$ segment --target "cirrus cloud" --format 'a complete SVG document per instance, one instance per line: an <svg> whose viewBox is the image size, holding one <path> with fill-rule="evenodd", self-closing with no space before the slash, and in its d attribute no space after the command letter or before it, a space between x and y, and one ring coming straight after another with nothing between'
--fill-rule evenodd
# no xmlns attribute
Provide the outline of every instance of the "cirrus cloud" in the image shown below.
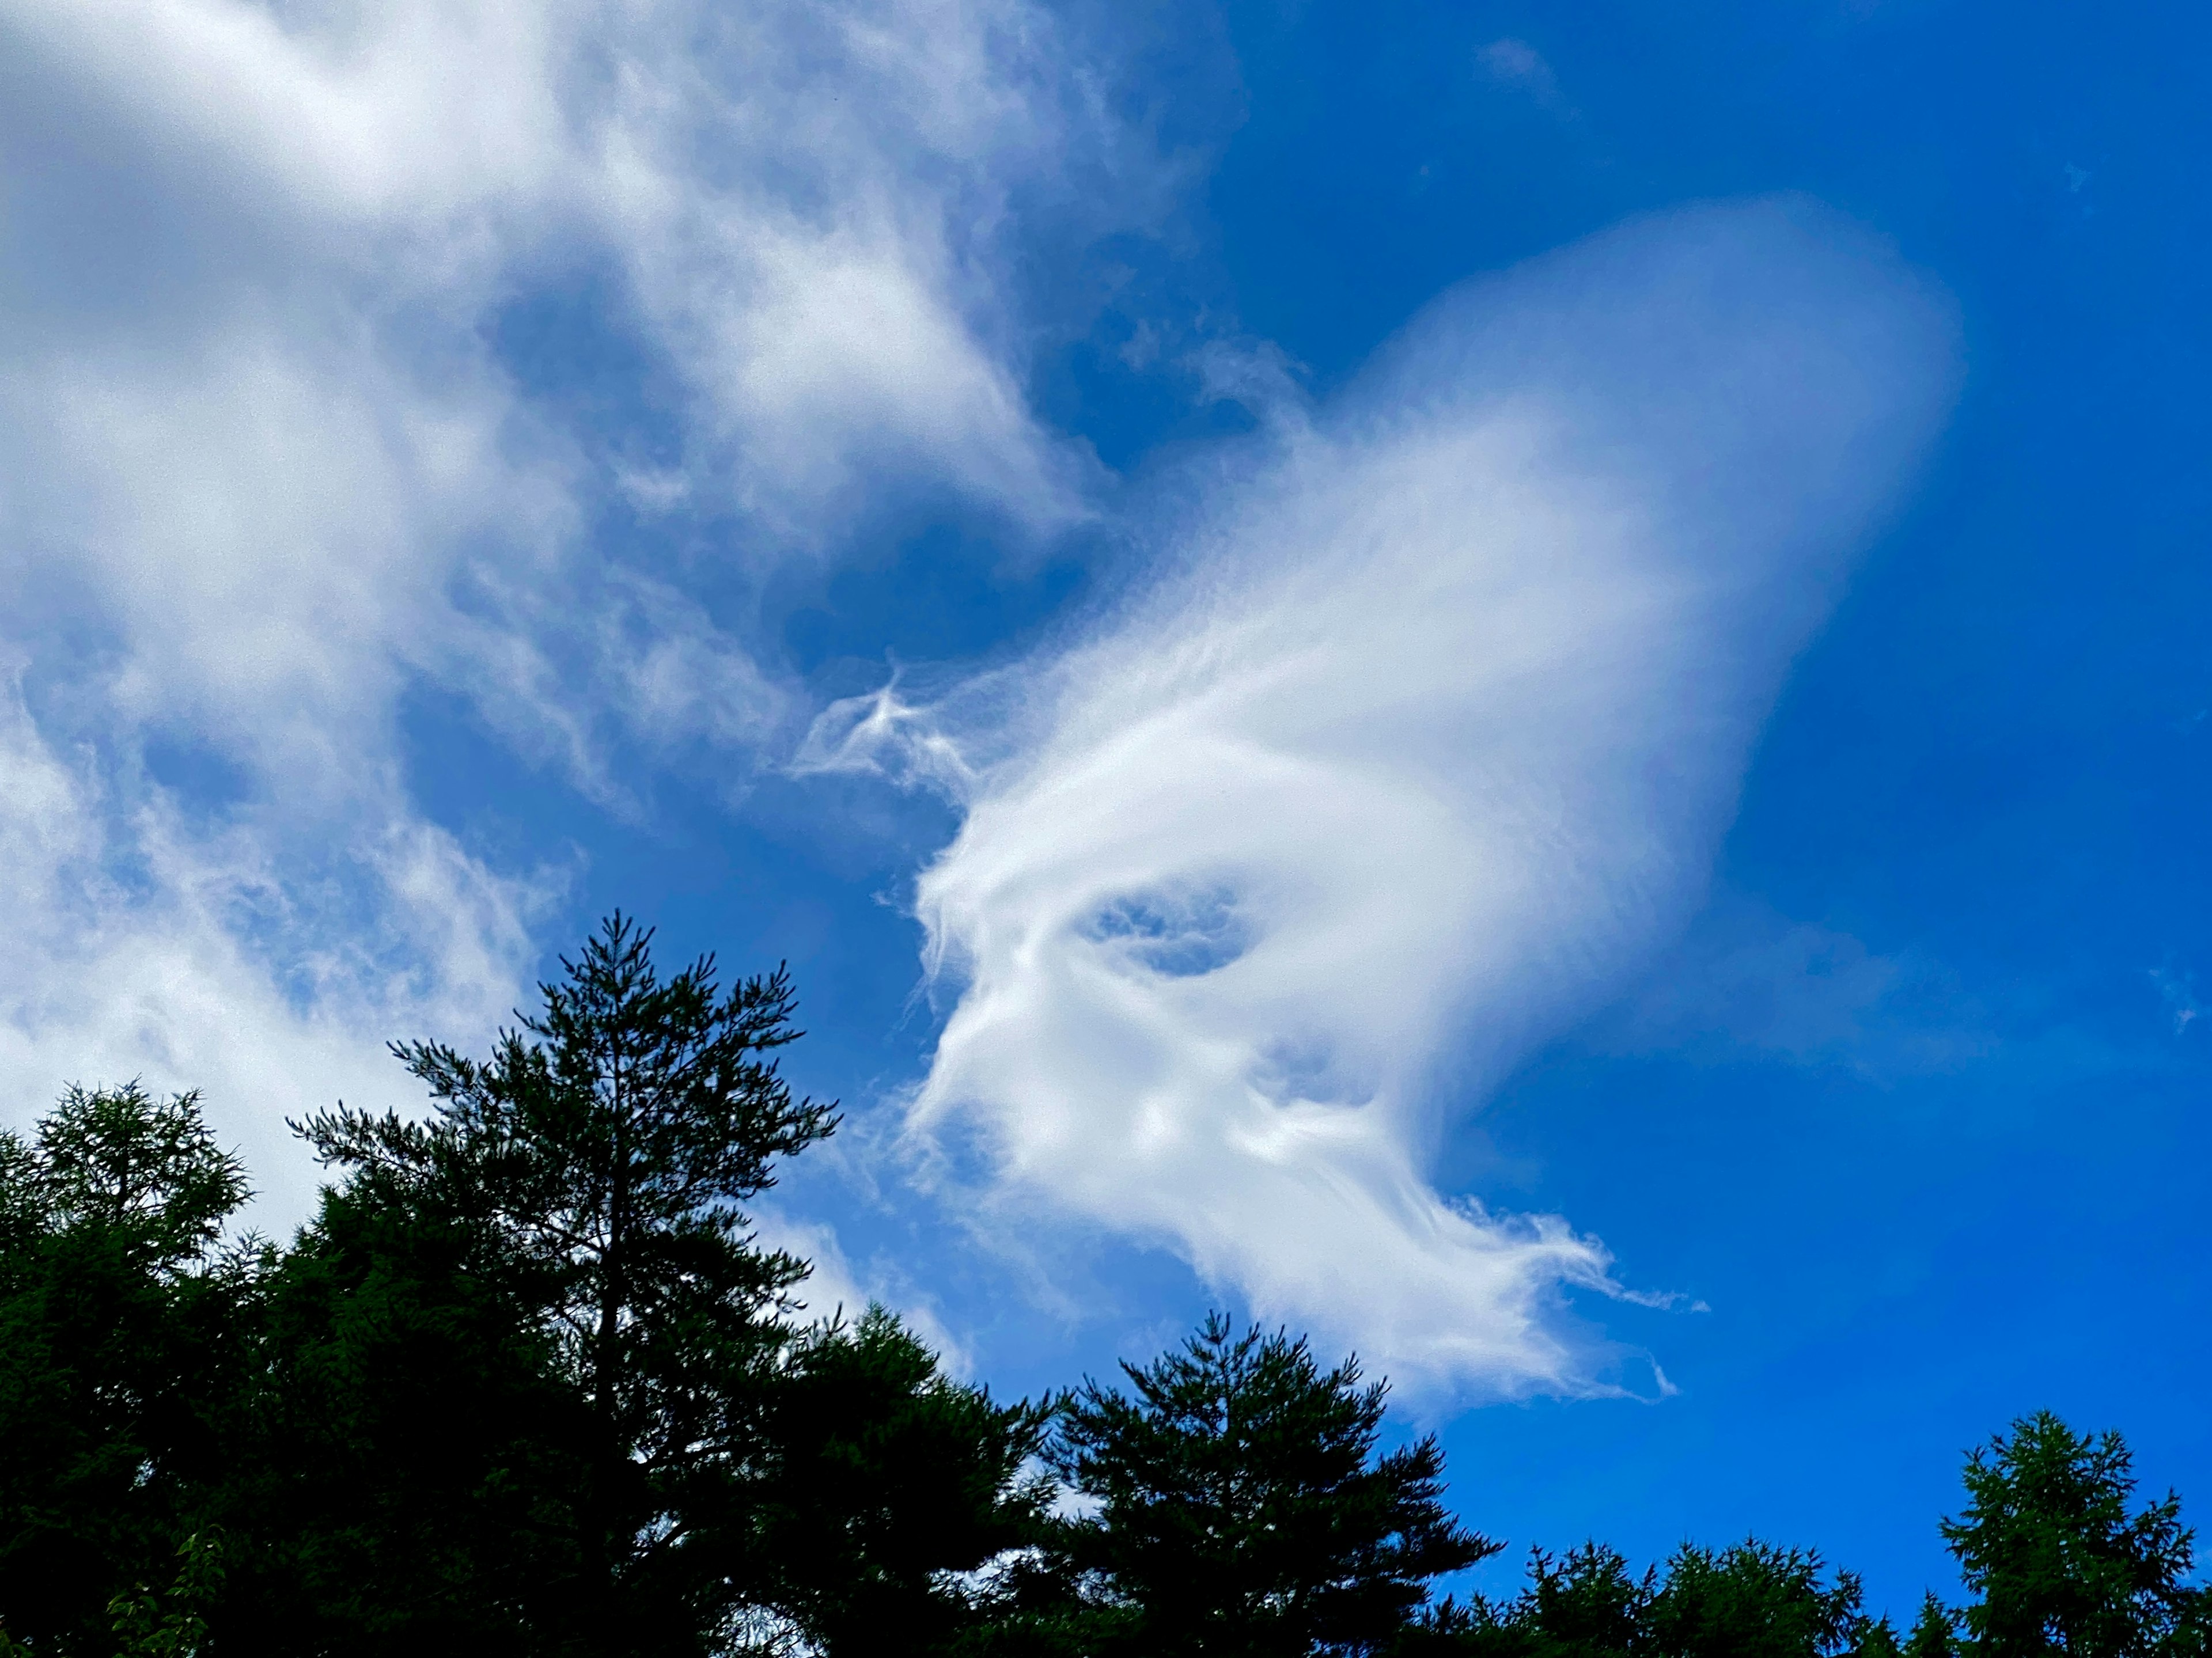
<svg viewBox="0 0 2212 1658"><path fill-rule="evenodd" d="M1403 1380L1504 1394L1598 1389L1608 1356L1560 1314L1561 1285L1620 1294L1605 1248L1556 1216L1510 1217L1432 1188L1425 1169L1445 1127L1534 1045L1593 1005L1677 926L1695 902L1776 688L1940 426L1959 373L1948 305L1874 239L1808 202L1785 200L1704 208L1643 221L1432 303L1329 405L1291 418L1178 495L1161 579L1073 647L918 709L889 694L831 710L810 741L814 766L902 768L957 795L965 821L916 888L932 974L957 996L911 1118L924 1134L972 1136L1001 1205L1164 1243L1255 1309L1340 1334Z"/></svg>
<svg viewBox="0 0 2212 1658"><path fill-rule="evenodd" d="M381 1038L413 1028L476 1037L526 983L548 874L488 865L425 811L410 777L409 706L435 699L593 797L621 802L620 773L703 745L740 774L792 715L793 689L747 632L747 598L779 561L833 555L857 519L905 491L952 491L1026 534L1084 515L1093 463L1032 416L1023 387L1034 324L1021 268L1042 237L1141 223L1169 185L1103 105L1102 60L1030 0L426 1L304 8L257 0L0 0L0 661L8 665L0 844L27 849L6 877L21 946L0 969L0 1075L27 1111L76 1074L207 1083L218 1121L261 1153L280 1113L382 1078ZM613 383L577 392L575 359L598 350ZM514 321L550 311L567 321L535 337Z"/></svg>

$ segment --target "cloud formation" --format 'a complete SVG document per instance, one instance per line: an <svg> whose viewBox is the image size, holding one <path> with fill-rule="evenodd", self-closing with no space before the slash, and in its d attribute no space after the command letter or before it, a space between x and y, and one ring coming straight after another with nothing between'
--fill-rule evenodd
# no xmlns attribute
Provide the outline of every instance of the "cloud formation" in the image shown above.
<svg viewBox="0 0 2212 1658"><path fill-rule="evenodd" d="M901 490L953 491L1024 536L1084 517L1093 465L1027 407L1028 260L1041 237L1143 223L1175 182L1108 112L1091 45L1029 0L419 1L309 11L254 0L0 0L0 847L18 945L0 965L0 1080L24 1114L72 1075L207 1085L217 1119L270 1177L281 1114L388 1082L384 1035L479 1035L518 995L558 872L492 868L430 817L410 786L405 706L427 689L592 795L619 799L623 760L696 744L750 756L790 725L797 699L708 598L826 549ZM918 890L935 970L960 989L915 1121L979 1132L1004 1190L1171 1245L1261 1308L1343 1329L1398 1369L1510 1390L1589 1386L1591 1360L1551 1310L1559 1283L1611 1287L1603 1249L1555 1218L1510 1219L1434 1193L1423 1169L1449 1112L1629 968L1688 902L1771 689L1936 416L1951 368L1940 312L1880 250L1805 207L1772 204L1658 221L1437 305L1326 410L1302 410L1273 374L1269 434L1185 482L1158 584L1070 650L978 683L927 711L884 696L817 726L809 765L897 764L965 802L966 824ZM1511 41L1486 67L1538 90L1541 60ZM665 550L712 522L719 567L703 572Z"/></svg>
<svg viewBox="0 0 2212 1658"><path fill-rule="evenodd" d="M409 785L405 703L424 690L458 704L526 758L612 799L623 755L706 744L744 762L790 717L791 692L702 595L739 593L779 559L818 555L889 492L947 489L1032 531L1085 513L1088 461L1032 416L1021 390L1031 327L1016 263L1054 212L1078 234L1145 214L1149 176L1101 106L1095 63L1028 0L653 0L610 8L554 0L421 0L307 9L257 0L0 0L0 655L11 675L0 841L28 851L8 876L18 942L0 975L0 1079L25 1113L78 1073L207 1083L217 1118L270 1168L269 1127L298 1087L323 1101L388 1069L375 1039L408 1029L475 1038L526 975L541 872L488 867L428 818ZM724 562L702 572L665 552L706 522ZM250 1077L222 1054L264 1054Z"/></svg>
<svg viewBox="0 0 2212 1658"><path fill-rule="evenodd" d="M1614 1291L1606 1250L1558 1217L1509 1217L1433 1190L1425 1171L1441 1133L1520 1056L1615 989L1695 903L1752 745L1782 678L1941 423L1959 372L1948 307L1878 242L1808 203L1788 200L1700 209L1643 221L1432 303L1328 407L1278 428L1177 498L1164 576L1073 647L920 710L886 697L834 711L815 735L815 764L905 766L962 794L965 823L917 885L933 975L957 993L912 1119L930 1135L973 1138L1003 1203L1164 1244L1256 1310L1341 1335L1401 1380L1498 1394L1595 1389L1606 1359L1559 1314L1560 1285Z"/></svg>
<svg viewBox="0 0 2212 1658"><path fill-rule="evenodd" d="M9 1086L8 1118L27 1117L47 1105L62 1081L142 1078L160 1090L201 1089L228 1142L244 1145L267 1226L280 1226L311 1206L316 1173L286 1140L283 1121L344 1097L359 1105L410 1108L417 1100L382 1047L392 1033L434 1030L475 1041L507 1014L540 893L529 882L494 878L434 826L400 820L339 840L319 868L296 851L297 826L195 822L174 800L90 750L58 751L43 738L13 684L0 688L0 893L10 921L9 948L0 962L0 1076Z"/></svg>

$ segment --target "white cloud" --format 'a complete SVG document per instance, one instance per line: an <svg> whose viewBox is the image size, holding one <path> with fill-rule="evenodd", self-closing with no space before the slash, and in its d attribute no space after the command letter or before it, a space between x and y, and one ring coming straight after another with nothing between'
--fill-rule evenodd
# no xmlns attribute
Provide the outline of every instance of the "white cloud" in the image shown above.
<svg viewBox="0 0 2212 1658"><path fill-rule="evenodd" d="M2185 1035L2192 1025L2203 1017L2207 1009L2197 993L2192 976L2162 969L2151 970L2150 975L2172 1017L2172 1029L2176 1036Z"/></svg>
<svg viewBox="0 0 2212 1658"><path fill-rule="evenodd" d="M276 1229L302 1215L311 1200L315 1172L289 1140L283 1121L345 1099L372 1107L418 1102L383 1041L406 1032L474 1042L507 1015L526 954L526 926L544 892L488 874L439 830L415 823L370 826L334 847L321 887L268 855L271 837L246 821L220 828L187 823L164 797L82 750L72 762L46 744L11 685L0 702L0 898L11 920L9 948L0 962L0 1078L12 1117L35 1115L68 1081L113 1082L137 1075L161 1090L204 1089L210 1116L228 1143L242 1146L263 1199L256 1218ZM369 871L375 902L366 914L347 902L349 866Z"/></svg>
<svg viewBox="0 0 2212 1658"><path fill-rule="evenodd" d="M1606 1252L1556 1218L1508 1218L1434 1191L1424 1169L1449 1112L1468 1108L1515 1058L1619 985L1693 904L1751 744L1782 676L1939 423L1957 374L1948 309L1870 239L1806 203L1705 208L1638 223L1429 307L1337 403L1194 488L1200 520L1170 530L1172 573L1078 647L992 683L927 721L898 707L854 710L818 746L849 769L877 746L969 735L964 826L918 883L933 970L959 992L912 1117L925 1132L973 1134L1003 1201L1166 1243L1255 1309L1346 1338L1401 1380L1509 1393L1593 1388L1602 1359L1556 1313L1559 1284L1609 1287Z"/></svg>
<svg viewBox="0 0 2212 1658"><path fill-rule="evenodd" d="M304 9L240 0L0 0L0 641L22 670L0 717L0 846L16 945L0 969L0 1078L26 1114L72 1076L203 1085L265 1179L279 1178L278 1115L398 1083L383 1035L483 1033L516 998L547 881L478 864L410 796L398 709L422 684L462 695L517 748L611 799L617 750L757 746L790 717L790 696L702 602L696 571L592 542L603 513L744 525L730 569L831 544L887 490L951 488L1034 531L1082 515L1089 463L1025 406L1026 302L1014 270L1036 212L1100 228L1145 216L1167 172L1125 152L1082 41L1027 0L417 0ZM1555 1219L1512 1220L1437 1198L1422 1174L1443 1111L1624 969L1686 902L1774 678L1939 398L1946 345L1896 271L1835 227L1772 208L1650 227L1431 313L1341 404L1309 424L1278 374L1269 434L1175 543L1184 570L1076 652L969 687L929 717L893 696L836 711L803 757L850 770L884 752L969 803L967 824L920 890L938 962L965 975L918 1118L981 1127L1011 1192L1167 1241L1265 1309L1332 1321L1399 1368L1512 1388L1587 1385L1589 1360L1549 1310L1555 1283L1606 1284L1603 1251ZM590 282L667 434L580 414L488 343L514 310Z"/></svg>
<svg viewBox="0 0 2212 1658"><path fill-rule="evenodd" d="M790 1218L772 1208L753 1214L755 1236L767 1248L783 1250L810 1263L810 1273L793 1292L801 1319L808 1322L855 1321L874 1303L896 1312L906 1328L937 1355L945 1373L961 1378L973 1374L973 1356L957 1334L943 1322L933 1303L894 1265L878 1258L859 1266L849 1259L833 1229L821 1223Z"/></svg>
<svg viewBox="0 0 2212 1658"><path fill-rule="evenodd" d="M614 800L621 758L705 743L744 757L788 719L788 692L701 595L744 592L775 559L817 551L901 489L952 489L1031 529L1083 513L1087 461L1034 419L1023 397L1029 301L1012 273L1031 210L1103 226L1149 212L1147 173L1103 112L1085 49L1027 0L410 0L304 8L254 0L0 0L0 647L18 664L0 841L24 853L7 874L18 945L0 976L0 1072L27 1114L75 1075L204 1084L220 1118L255 1121L383 1084L382 1037L419 1029L480 1037L514 1000L530 961L538 875L484 868L424 814L407 781L402 701L425 686L461 697L522 754ZM635 359L610 412L563 400L565 358L501 355L506 319L588 288L588 320ZM661 525L639 545L736 544L719 569L654 559L593 527L627 511ZM283 1157L247 1134L264 1178Z"/></svg>

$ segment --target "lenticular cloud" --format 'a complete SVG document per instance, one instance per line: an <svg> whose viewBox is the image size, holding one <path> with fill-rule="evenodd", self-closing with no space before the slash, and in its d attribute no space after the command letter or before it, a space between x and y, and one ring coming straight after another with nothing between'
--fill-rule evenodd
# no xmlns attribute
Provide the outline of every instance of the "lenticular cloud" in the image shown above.
<svg viewBox="0 0 2212 1658"><path fill-rule="evenodd" d="M1807 203L1786 201L1705 209L1638 223L1432 304L1327 408L1290 417L1200 488L1153 587L1071 648L993 682L991 726L878 703L840 752L896 739L964 793L965 823L918 884L933 969L959 992L914 1112L918 1127L977 1141L1001 1195L1167 1245L1255 1309L1348 1339L1403 1380L1504 1394L1597 1388L1602 1359L1559 1315L1561 1284L1616 1291L1603 1247L1556 1218L1510 1218L1434 1189L1425 1166L1445 1126L1531 1045L1586 1008L1680 920L1703 882L1753 739L1784 673L1940 424L1957 375L1948 308L1879 244Z"/></svg>

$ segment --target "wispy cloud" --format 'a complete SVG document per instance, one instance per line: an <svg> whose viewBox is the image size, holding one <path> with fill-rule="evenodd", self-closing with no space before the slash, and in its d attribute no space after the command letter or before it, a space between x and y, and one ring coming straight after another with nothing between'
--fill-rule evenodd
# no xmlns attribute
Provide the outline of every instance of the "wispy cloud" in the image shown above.
<svg viewBox="0 0 2212 1658"><path fill-rule="evenodd" d="M1 647L17 670L0 837L30 852L8 876L18 945L0 973L0 1081L30 1110L66 1076L135 1072L208 1084L216 1111L259 1120L385 1072L381 1036L496 1016L526 977L539 873L488 867L427 818L410 788L400 711L419 688L458 699L524 756L615 800L622 762L702 744L745 759L793 716L789 689L748 647L741 596L778 560L818 556L902 490L952 491L1024 533L1083 515L1091 462L1032 416L1022 391L1031 331L1020 266L1048 217L1069 235L1143 221L1160 177L1103 107L1102 71L1085 46L1028 0L568 5L562 0L425 0L309 9L252 0L0 0L0 518ZM621 361L611 411L574 392L569 357L586 347ZM514 321L550 304L581 319L544 349L518 343ZM712 570L662 551L717 524Z"/></svg>
<svg viewBox="0 0 2212 1658"><path fill-rule="evenodd" d="M1567 107L1554 70L1543 56L1527 42L1515 38L1500 38L1480 47L1475 56L1482 74L1494 83L1516 88L1545 109L1564 113Z"/></svg>
<svg viewBox="0 0 2212 1658"><path fill-rule="evenodd" d="M2172 1019L2172 1029L2177 1036L2186 1035L2193 1025L2204 1016L2207 1009L2197 993L2193 976L2185 973L2178 974L2167 969L2152 969L2150 975Z"/></svg>
<svg viewBox="0 0 2212 1658"><path fill-rule="evenodd" d="M1279 428L1183 492L1162 580L1075 647L921 713L886 704L840 732L842 764L860 764L870 743L966 740L966 820L917 887L932 974L957 997L911 1114L918 1130L980 1144L987 1185L1010 1213L1074 1220L1167 1244L1258 1310L1340 1334L1401 1379L1509 1394L1595 1388L1604 1358L1559 1315L1559 1286L1613 1289L1605 1249L1557 1217L1508 1217L1431 1189L1424 1169L1440 1132L1518 1054L1619 986L1693 905L1752 743L1780 679L1939 423L1958 374L1948 306L1860 231L1802 202L1765 202L1650 219L1432 304L1332 406Z"/></svg>
<svg viewBox="0 0 2212 1658"><path fill-rule="evenodd" d="M205 1090L211 1117L228 1142L242 1145L264 1199L258 1218L275 1227L299 1217L312 1201L314 1170L289 1143L283 1121L343 1097L357 1104L412 1108L415 1095L382 1048L386 1037L410 1031L474 1042L506 1017L529 956L528 929L558 880L493 877L436 828L416 822L324 823L331 841L319 861L300 853L301 823L271 824L249 811L220 823L195 821L131 768L88 746L60 752L44 740L12 684L0 695L0 899L9 918L9 948L0 959L0 1068L10 1116L43 1109L64 1081L142 1078L158 1088Z"/></svg>

